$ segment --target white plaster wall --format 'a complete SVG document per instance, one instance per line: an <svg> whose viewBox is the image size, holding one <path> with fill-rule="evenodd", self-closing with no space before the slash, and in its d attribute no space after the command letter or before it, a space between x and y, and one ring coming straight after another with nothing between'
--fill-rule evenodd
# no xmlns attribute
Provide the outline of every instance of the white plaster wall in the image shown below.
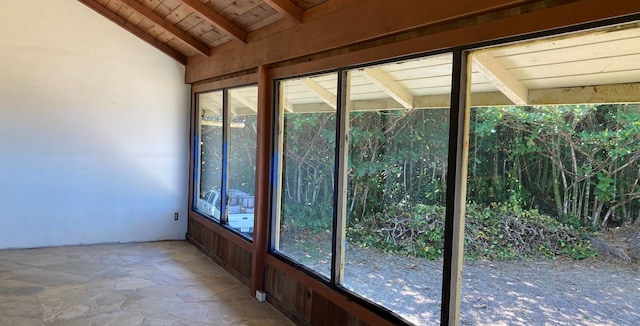
<svg viewBox="0 0 640 326"><path fill-rule="evenodd" d="M98 243L131 242L170 239L184 239L186 227L188 175L189 88L184 82L184 66L150 46L75 0L0 0L0 249ZM173 219L174 211L180 214L179 222Z"/></svg>

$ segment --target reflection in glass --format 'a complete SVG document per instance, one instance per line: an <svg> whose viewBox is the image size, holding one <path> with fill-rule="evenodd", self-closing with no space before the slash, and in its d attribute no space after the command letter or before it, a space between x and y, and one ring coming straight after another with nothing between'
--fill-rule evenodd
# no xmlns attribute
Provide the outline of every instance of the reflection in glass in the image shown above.
<svg viewBox="0 0 640 326"><path fill-rule="evenodd" d="M222 91L214 91L216 92L201 93L197 95L197 103L200 129L199 130L199 181L194 192L197 196L195 205L197 210L217 220L221 218L221 200L220 196L222 177L222 158L223 128Z"/></svg>
<svg viewBox="0 0 640 326"><path fill-rule="evenodd" d="M254 226L256 155L257 123L257 86L242 87L228 90L229 102L229 124L228 173L228 220L229 226L247 235L252 235Z"/></svg>

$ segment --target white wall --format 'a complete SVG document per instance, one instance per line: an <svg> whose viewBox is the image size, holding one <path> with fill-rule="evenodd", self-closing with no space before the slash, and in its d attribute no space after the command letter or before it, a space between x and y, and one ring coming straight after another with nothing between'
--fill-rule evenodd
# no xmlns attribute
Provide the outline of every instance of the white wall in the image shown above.
<svg viewBox="0 0 640 326"><path fill-rule="evenodd" d="M17 248L96 243L129 242L169 239L183 239L186 231L187 192L188 182L189 87L184 84L184 66L150 46L75 0L0 0L0 129L0 248ZM180 213L180 221L173 221L174 212Z"/></svg>

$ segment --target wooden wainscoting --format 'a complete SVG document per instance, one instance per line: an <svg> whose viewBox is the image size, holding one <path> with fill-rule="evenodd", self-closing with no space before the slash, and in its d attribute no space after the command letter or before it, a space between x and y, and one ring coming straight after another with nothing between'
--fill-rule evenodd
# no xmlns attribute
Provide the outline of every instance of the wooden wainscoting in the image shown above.
<svg viewBox="0 0 640 326"><path fill-rule="evenodd" d="M299 282L294 277L270 265L267 265L265 271L265 291L267 294L267 301L279 310L298 325L307 325L328 326L332 325L355 326L359 326L370 325L331 301L319 293Z"/></svg>
<svg viewBox="0 0 640 326"><path fill-rule="evenodd" d="M231 241L220 234L220 231L217 232L213 229L222 227L215 225L209 225L214 223L203 218L195 218L190 215L188 225L187 240L230 273L246 286L250 286L252 256L250 250L242 246ZM250 249L250 243L244 240L238 239L247 243ZM231 231L225 230L224 231L231 233Z"/></svg>

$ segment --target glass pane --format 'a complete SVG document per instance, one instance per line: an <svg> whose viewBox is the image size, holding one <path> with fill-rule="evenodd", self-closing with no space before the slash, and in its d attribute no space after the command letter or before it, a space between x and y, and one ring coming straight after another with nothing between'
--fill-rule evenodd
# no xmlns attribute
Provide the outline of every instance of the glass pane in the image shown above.
<svg viewBox="0 0 640 326"><path fill-rule="evenodd" d="M452 59L450 53L410 61L349 71L350 130L346 243L343 286L353 292L385 307L412 323L423 325L439 325L442 281L442 258L444 230L448 136Z"/></svg>
<svg viewBox="0 0 640 326"><path fill-rule="evenodd" d="M194 193L198 194L195 205L197 210L205 214L218 220L220 219L221 205L220 195L222 178L222 146L223 138L222 91L214 91L216 92L201 93L197 95L197 103L199 115L199 174Z"/></svg>
<svg viewBox="0 0 640 326"><path fill-rule="evenodd" d="M249 236L253 234L254 220L255 186L256 157L257 121L257 85L228 90L229 102L229 120L228 179L228 220L229 226Z"/></svg>
<svg viewBox="0 0 640 326"><path fill-rule="evenodd" d="M281 122L282 136L282 156L279 221L277 232L276 250L324 276L329 277L331 270L332 233L334 184L334 171L335 155L337 74L329 74L280 82L280 113L284 115Z"/></svg>
<svg viewBox="0 0 640 326"><path fill-rule="evenodd" d="M614 28L485 49L475 54L473 60L465 240L465 258L462 293L462 324L519 325L547 324L560 325L636 325L640 319L640 277L632 262L640 257L640 155L640 105L624 103L639 93L630 86L640 83L640 68L637 57L640 31L636 22L634 28ZM512 74L510 83L499 83L494 76L501 70ZM523 86L528 92L518 92Z"/></svg>

